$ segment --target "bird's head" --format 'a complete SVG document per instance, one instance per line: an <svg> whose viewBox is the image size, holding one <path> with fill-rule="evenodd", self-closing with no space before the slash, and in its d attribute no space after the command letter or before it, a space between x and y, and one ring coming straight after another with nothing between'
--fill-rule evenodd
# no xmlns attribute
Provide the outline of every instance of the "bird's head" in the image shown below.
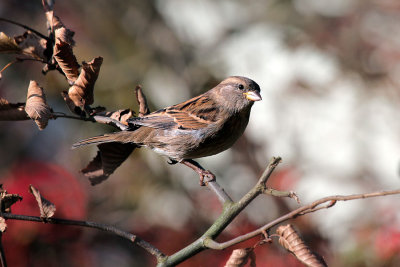
<svg viewBox="0 0 400 267"><path fill-rule="evenodd" d="M260 88L258 84L252 80L248 78L240 76L231 76L222 81L220 84L215 87L218 100L225 107L232 110L237 112L252 106L254 102L262 100L260 93Z"/></svg>

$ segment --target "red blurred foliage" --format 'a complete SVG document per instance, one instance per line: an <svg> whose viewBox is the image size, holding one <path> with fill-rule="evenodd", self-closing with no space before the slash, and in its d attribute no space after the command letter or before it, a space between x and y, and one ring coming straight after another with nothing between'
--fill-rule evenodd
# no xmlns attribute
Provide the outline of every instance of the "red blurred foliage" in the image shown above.
<svg viewBox="0 0 400 267"><path fill-rule="evenodd" d="M277 190L285 190L289 191L294 189L301 176L294 166L280 166L269 179L267 185Z"/></svg>
<svg viewBox="0 0 400 267"><path fill-rule="evenodd" d="M50 163L26 159L15 163L7 177L2 180L5 189L10 193L20 194L24 199L12 206L12 213L17 214L40 216L39 208L33 195L29 193L29 185L32 184L39 190L44 197L56 205L57 210L54 217L69 219L77 219L84 220L86 216L87 197L83 188L74 176L60 166ZM3 245L5 248L7 261L10 266L57 266L61 259L69 266L80 266L87 265L88 261L87 257L77 257L77 255L84 256L86 248L81 242L77 242L81 233L81 228L62 225L45 225L40 223L25 221L7 220L8 227L4 237Z"/></svg>
<svg viewBox="0 0 400 267"><path fill-rule="evenodd" d="M386 261L390 259L395 257L399 258L400 252L400 230L390 226L386 226L381 228L377 231L374 245L377 256L382 260Z"/></svg>

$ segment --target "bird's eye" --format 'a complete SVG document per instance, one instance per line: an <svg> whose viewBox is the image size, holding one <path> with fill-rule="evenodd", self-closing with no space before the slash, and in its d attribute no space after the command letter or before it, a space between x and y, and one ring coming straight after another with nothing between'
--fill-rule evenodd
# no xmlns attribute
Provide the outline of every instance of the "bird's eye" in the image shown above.
<svg viewBox="0 0 400 267"><path fill-rule="evenodd" d="M242 90L244 89L244 85L243 84L239 84L238 87L241 91Z"/></svg>

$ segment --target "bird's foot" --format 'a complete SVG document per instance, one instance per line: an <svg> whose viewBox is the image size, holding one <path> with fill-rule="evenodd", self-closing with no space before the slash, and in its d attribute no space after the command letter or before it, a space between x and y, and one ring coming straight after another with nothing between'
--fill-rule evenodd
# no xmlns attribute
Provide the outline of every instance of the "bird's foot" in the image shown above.
<svg viewBox="0 0 400 267"><path fill-rule="evenodd" d="M216 177L215 176L211 171L207 170L204 169L200 164L195 161L191 159L186 159L188 160L181 160L180 163L185 165L189 167L199 174L199 184L202 186L204 186L208 184L208 182L214 181Z"/></svg>
<svg viewBox="0 0 400 267"><path fill-rule="evenodd" d="M199 184L202 186L206 186L209 182L217 180L214 174L211 171L207 170L201 170L199 173L200 178L199 180Z"/></svg>
<svg viewBox="0 0 400 267"><path fill-rule="evenodd" d="M179 162L175 160L170 158L167 162L169 165L174 165L178 163Z"/></svg>

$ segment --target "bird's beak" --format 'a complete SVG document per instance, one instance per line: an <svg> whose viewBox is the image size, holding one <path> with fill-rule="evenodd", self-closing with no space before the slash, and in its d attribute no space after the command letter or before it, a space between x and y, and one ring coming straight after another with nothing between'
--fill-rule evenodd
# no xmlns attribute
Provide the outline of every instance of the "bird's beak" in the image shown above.
<svg viewBox="0 0 400 267"><path fill-rule="evenodd" d="M258 101L262 100L262 98L259 92L257 91L248 91L250 92L243 93L246 97L248 99L252 101Z"/></svg>

